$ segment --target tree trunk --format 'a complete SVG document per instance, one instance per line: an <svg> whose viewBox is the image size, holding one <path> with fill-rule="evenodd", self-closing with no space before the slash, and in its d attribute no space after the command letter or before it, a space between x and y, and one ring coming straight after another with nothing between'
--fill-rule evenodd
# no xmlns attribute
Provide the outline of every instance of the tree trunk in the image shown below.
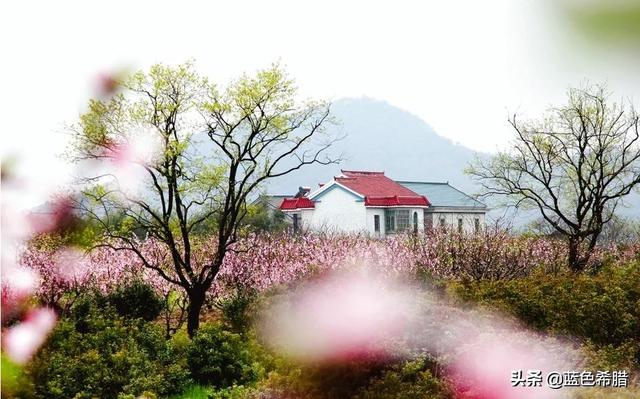
<svg viewBox="0 0 640 399"><path fill-rule="evenodd" d="M583 242L578 238L573 237L569 239L568 265L573 272L581 272L585 270L590 259L593 249L592 245L585 249L583 246Z"/></svg>
<svg viewBox="0 0 640 399"><path fill-rule="evenodd" d="M583 269L580 265L579 257L579 251L580 243L577 237L570 237L568 245L568 256L567 261L570 269L575 272L579 272Z"/></svg>
<svg viewBox="0 0 640 399"><path fill-rule="evenodd" d="M588 264L596 244L598 235L600 233L596 232L591 237L586 245L584 245L584 241L577 237L570 237L568 245L569 249L568 258L568 265L573 272L581 272L585 270Z"/></svg>
<svg viewBox="0 0 640 399"><path fill-rule="evenodd" d="M187 329L189 337L193 337L198 329L199 327L199 323L200 313L205 301L205 297L206 291L202 289L198 288L194 288L188 292L188 296L189 302L187 310Z"/></svg>

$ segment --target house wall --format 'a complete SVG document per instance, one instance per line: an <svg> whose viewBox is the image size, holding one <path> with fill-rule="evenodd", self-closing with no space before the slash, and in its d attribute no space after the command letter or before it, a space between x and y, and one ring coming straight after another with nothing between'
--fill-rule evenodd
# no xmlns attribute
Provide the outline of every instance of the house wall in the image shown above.
<svg viewBox="0 0 640 399"><path fill-rule="evenodd" d="M308 226L311 230L333 232L345 232L352 233L368 231L367 227L366 210L363 200L343 189L337 186L326 191L315 200L315 209L308 212L310 213ZM372 226L371 231L373 231L373 216L371 222Z"/></svg>
<svg viewBox="0 0 640 399"><path fill-rule="evenodd" d="M294 214L298 214L301 218L300 226L301 230L347 233L367 233L373 236L384 237L388 234L385 230L385 208L365 207L363 199L339 186L334 186L314 198L315 208L286 212L292 220ZM414 212L418 214L418 231L423 233L425 224L424 219L424 208L402 207L409 210L412 220ZM380 217L380 231L375 233L375 214Z"/></svg>
<svg viewBox="0 0 640 399"><path fill-rule="evenodd" d="M316 202L315 209L305 209L287 213L291 222L295 212L301 217L301 229L313 231L351 233L360 233L365 232L373 236L384 237L388 235L385 229L385 208L366 208L363 202L343 190L336 189L324 195L321 201ZM446 209L437 210L418 208L404 208L410 210L411 215L416 211L418 215L418 228L421 233L427 228L440 226L440 220L444 219L446 228L456 231L458 227L458 219L463 219L463 230L466 234L475 232L475 220L478 219L481 230L485 228L485 214L481 212L474 212ZM380 219L380 233L375 233L374 215L378 215Z"/></svg>
<svg viewBox="0 0 640 399"><path fill-rule="evenodd" d="M431 209L424 212L425 221L425 225L428 229L431 226L436 228L440 226L440 220L444 219L446 228L457 230L458 226L458 220L462 218L463 228L463 232L467 233L471 233L475 232L475 220L478 219L481 230L485 228L485 216L484 212L473 212L450 209L435 210Z"/></svg>
<svg viewBox="0 0 640 399"><path fill-rule="evenodd" d="M374 220L374 215L380 215L380 224L381 222L380 232L377 236L383 237L387 235L387 233L385 230L385 208L366 208L366 220L367 230L370 234L375 235ZM407 209L410 211L411 224L413 219L413 212L417 213L418 219L418 231L423 233L424 229L424 208L409 208L411 207L404 208L404 207L400 209ZM399 209L401 208L394 208Z"/></svg>
<svg viewBox="0 0 640 399"><path fill-rule="evenodd" d="M385 216L383 208L366 208L366 230L369 234L380 237L385 237ZM380 232L378 233L375 232L374 215L378 215L380 219Z"/></svg>
<svg viewBox="0 0 640 399"><path fill-rule="evenodd" d="M418 213L418 228L419 232L424 232L424 225L425 227L424 218L424 208L419 208L412 210ZM412 214L413 216L413 211Z"/></svg>

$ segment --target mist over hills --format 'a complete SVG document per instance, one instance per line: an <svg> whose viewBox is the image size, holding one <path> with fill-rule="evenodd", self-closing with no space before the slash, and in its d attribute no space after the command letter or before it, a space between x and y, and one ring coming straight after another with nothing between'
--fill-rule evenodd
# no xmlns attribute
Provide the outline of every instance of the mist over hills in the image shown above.
<svg viewBox="0 0 640 399"><path fill-rule="evenodd" d="M336 154L343 153L346 159L338 165L312 165L272 181L266 189L271 194L294 194L299 186L317 187L317 183L324 183L340 173L340 169L382 171L391 178L399 180L432 181L448 181L454 186L472 194L477 191L475 184L463 171L475 156L476 152L437 134L431 126L415 115L382 101L364 98L338 100L332 104L332 113L341 124L332 128L336 134L345 138L333 145L332 152Z"/></svg>

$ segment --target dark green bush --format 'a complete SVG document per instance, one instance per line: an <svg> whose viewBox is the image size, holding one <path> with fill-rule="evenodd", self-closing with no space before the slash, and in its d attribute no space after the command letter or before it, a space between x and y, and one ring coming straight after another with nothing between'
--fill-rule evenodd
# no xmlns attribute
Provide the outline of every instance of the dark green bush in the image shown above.
<svg viewBox="0 0 640 399"><path fill-rule="evenodd" d="M133 395L137 397L146 391L161 395L179 392L190 380L188 369L181 365L171 344L165 338L162 328L140 320L129 320L119 317L110 307L101 307L87 300L78 304L71 319L60 320L47 343L28 367L27 372L33 384L34 397L51 399L84 398L116 398L120 395Z"/></svg>
<svg viewBox="0 0 640 399"><path fill-rule="evenodd" d="M456 282L450 284L450 290L457 297L465 301L478 303L492 308L497 307L516 316L532 327L542 330L585 338L596 344L603 345L619 345L626 341L640 339L640 263L626 266L609 266L594 275L586 274L574 274L546 275L541 273L533 274L525 278L507 281Z"/></svg>
<svg viewBox="0 0 640 399"><path fill-rule="evenodd" d="M442 381L433 376L425 359L418 359L403 364L392 367L384 371L382 375L371 380L367 388L353 397L355 399L403 399L424 398L437 399L454 398L453 394L449 387Z"/></svg>
<svg viewBox="0 0 640 399"><path fill-rule="evenodd" d="M252 322L251 307L256 302L256 294L250 291L242 290L232 296L216 301L215 306L221 310L224 320L226 323L233 331L241 333L250 329L251 323Z"/></svg>
<svg viewBox="0 0 640 399"><path fill-rule="evenodd" d="M586 356L590 368L595 371L600 370L619 370L636 371L636 377L640 379L640 352L640 341L629 341L617 346L611 345L612 344L600 346L589 343L583 345L583 350Z"/></svg>
<svg viewBox="0 0 640 399"><path fill-rule="evenodd" d="M255 381L259 375L257 360L251 346L247 344L241 335L224 330L219 324L205 324L199 328L188 351L188 364L192 374L198 382L221 388L230 386L234 384L242 384Z"/></svg>
<svg viewBox="0 0 640 399"><path fill-rule="evenodd" d="M259 390L264 396L257 397L278 398L308 398L319 399L350 398L366 389L372 379L380 375L395 362L387 356L371 355L363 354L344 361L301 364L285 358L274 358L274 370L269 372L267 378L258 383ZM285 392L290 396L281 396L281 392Z"/></svg>
<svg viewBox="0 0 640 399"><path fill-rule="evenodd" d="M107 297L107 301L114 307L118 314L124 317L133 319L140 318L147 321L151 321L157 318L164 306L163 300L159 297L151 286L141 281L135 281L119 287Z"/></svg>

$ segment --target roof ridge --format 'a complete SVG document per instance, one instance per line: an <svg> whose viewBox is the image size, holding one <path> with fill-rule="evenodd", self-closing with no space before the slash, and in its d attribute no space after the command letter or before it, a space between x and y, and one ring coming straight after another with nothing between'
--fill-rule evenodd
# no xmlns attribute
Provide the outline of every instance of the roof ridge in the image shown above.
<svg viewBox="0 0 640 399"><path fill-rule="evenodd" d="M424 195L421 195L417 193L415 193L415 195L377 195L371 196L373 195L368 195L365 197L372 198L391 198L395 197L400 198L409 198L424 197Z"/></svg>
<svg viewBox="0 0 640 399"><path fill-rule="evenodd" d="M375 176L377 175L384 176L385 171L367 171L349 170L341 169L342 174L346 173L363 175L368 176Z"/></svg>
<svg viewBox="0 0 640 399"><path fill-rule="evenodd" d="M448 185L454 188L448 181L446 182L426 181L420 181L402 180L395 180L396 182L401 184L404 183L423 184L435 184Z"/></svg>

